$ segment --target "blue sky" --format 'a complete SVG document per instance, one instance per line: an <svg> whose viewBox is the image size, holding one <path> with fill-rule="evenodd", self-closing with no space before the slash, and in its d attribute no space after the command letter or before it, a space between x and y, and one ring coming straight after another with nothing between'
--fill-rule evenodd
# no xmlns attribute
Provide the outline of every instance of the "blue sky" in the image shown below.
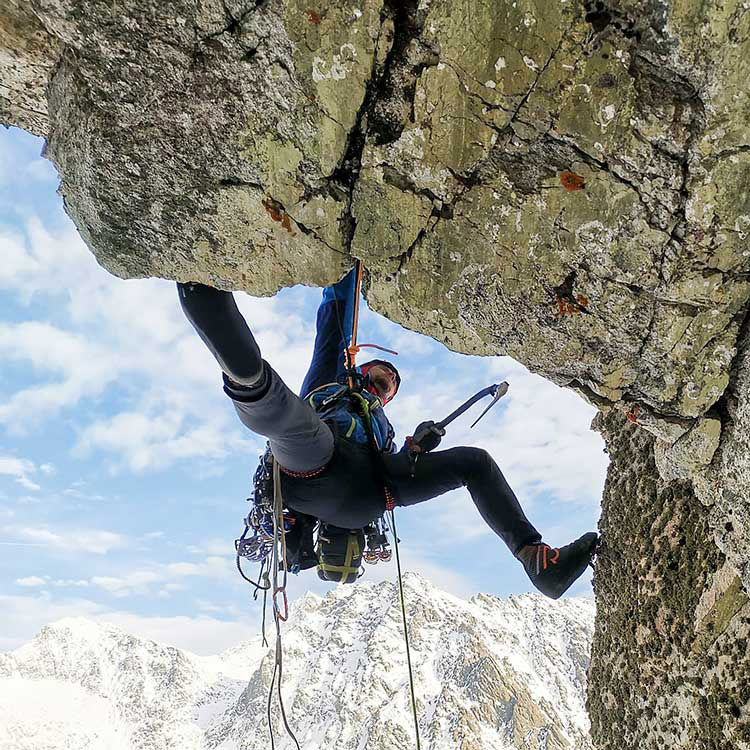
<svg viewBox="0 0 750 750"><path fill-rule="evenodd" d="M44 141L14 129L0 129L0 552L0 650L11 649L32 638L42 625L65 615L81 615L111 621L135 633L204 653L216 653L259 630L260 608L234 569L233 540L240 533L253 471L265 441L243 429L222 391L218 367L182 316L172 281L116 279L99 267L63 211L55 168L40 156ZM596 525L607 462L600 436L588 429L595 410L574 395L534 375L507 357L480 358L456 354L434 341L392 323L364 308L359 337L401 352L395 360L403 377L402 389L387 410L400 442L424 418L440 419L482 386L508 379L510 392L474 430L468 429L481 406L451 427L442 446L477 445L491 451L530 517L549 543L561 546ZM502 596L532 590L520 566L483 523L466 491L456 491L415 507L396 511L404 564L450 592L466 598L480 591ZM266 357L296 391L310 360L320 290L298 286L267 300L235 295ZM309 590L322 594L328 589L312 572L290 577L290 600ZM394 579L394 563L367 568L367 579ZM571 595L592 595L589 574L571 589Z"/></svg>

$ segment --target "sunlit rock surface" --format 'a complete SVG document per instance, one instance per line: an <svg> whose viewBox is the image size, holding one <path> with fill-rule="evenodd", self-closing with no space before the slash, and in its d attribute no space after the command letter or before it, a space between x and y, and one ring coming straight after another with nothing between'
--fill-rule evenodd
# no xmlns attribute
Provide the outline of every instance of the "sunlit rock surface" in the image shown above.
<svg viewBox="0 0 750 750"><path fill-rule="evenodd" d="M0 119L48 137L47 154L60 170L66 208L99 261L116 275L192 279L266 295L295 283L320 285L338 278L359 257L366 267L365 292L372 308L461 352L511 355L534 371L574 390L623 425L632 423L655 438L648 470L668 485L689 486L706 511L705 560L720 552L748 585L750 460L747 343L750 201L750 9L741 0L623 0L619 2L500 0L391 0L314 4L288 0L205 0L96 2L80 0L8 0L0 11ZM599 577L618 572L603 564Z"/></svg>

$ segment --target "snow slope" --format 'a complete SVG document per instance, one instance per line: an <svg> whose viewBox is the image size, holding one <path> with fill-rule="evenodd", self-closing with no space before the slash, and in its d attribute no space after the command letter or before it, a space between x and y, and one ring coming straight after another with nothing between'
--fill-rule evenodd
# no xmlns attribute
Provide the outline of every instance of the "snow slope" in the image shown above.
<svg viewBox="0 0 750 750"><path fill-rule="evenodd" d="M270 647L263 647L259 637L214 657L201 657L75 617L46 626L30 644L0 656L0 750L165 750L264 750L270 747L266 716L268 689L274 664L273 633L269 633ZM590 748L585 702L586 675L594 615L593 600L567 599L554 602L532 594L501 599L481 594L467 602L440 591L417 574L406 574L405 588L423 750L553 750ZM282 696L291 724L304 750L383 750L415 746L398 592L392 583L362 583L335 588L324 598L309 594L297 602L283 631L284 664ZM274 709L276 747L292 748Z"/></svg>

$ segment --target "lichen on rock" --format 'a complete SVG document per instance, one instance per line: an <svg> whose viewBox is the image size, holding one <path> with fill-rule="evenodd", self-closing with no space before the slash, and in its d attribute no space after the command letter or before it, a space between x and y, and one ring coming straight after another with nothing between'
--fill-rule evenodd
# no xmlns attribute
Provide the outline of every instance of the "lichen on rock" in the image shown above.
<svg viewBox="0 0 750 750"><path fill-rule="evenodd" d="M615 748L654 750L666 747L695 750L737 750L750 747L750 677L750 604L735 570L715 544L708 511L696 497L689 482L661 480L654 466L654 439L613 412L596 422L606 439L611 460L604 496L601 529L605 543L597 559L594 586L598 604L588 704L595 743L600 750Z"/></svg>

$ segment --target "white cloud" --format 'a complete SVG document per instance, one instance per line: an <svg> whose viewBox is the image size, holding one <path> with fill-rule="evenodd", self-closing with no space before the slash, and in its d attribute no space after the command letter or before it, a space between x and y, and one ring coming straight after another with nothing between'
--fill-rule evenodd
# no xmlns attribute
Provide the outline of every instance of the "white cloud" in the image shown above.
<svg viewBox="0 0 750 750"><path fill-rule="evenodd" d="M183 561L168 563L155 563L147 567L128 571L121 576L94 576L87 580L88 584L119 597L147 594L155 590L170 593L183 589L185 585L182 581L187 578L206 578L210 580L228 580L234 583L238 582L230 555L224 556L209 556L198 562Z"/></svg>
<svg viewBox="0 0 750 750"><path fill-rule="evenodd" d="M0 475L11 476L20 485L26 489L32 491L37 491L41 489L40 486L31 480L29 475L35 473L36 468L33 462L29 460L6 456L0 456Z"/></svg>
<svg viewBox="0 0 750 750"><path fill-rule="evenodd" d="M36 495L21 495L16 498L16 502L21 505L40 505L45 501L45 497L38 494Z"/></svg>
<svg viewBox="0 0 750 750"><path fill-rule="evenodd" d="M0 652L13 649L32 639L39 630L50 622L69 616L90 616L105 609L99 603L76 598L57 601L47 592L42 591L30 596L26 595L12 596L0 594L0 609L3 613L3 626L0 632Z"/></svg>
<svg viewBox="0 0 750 750"><path fill-rule="evenodd" d="M96 344L92 344L84 335L72 334L49 324L33 322L0 326L0 348L8 358L28 362L35 372L54 376L56 380L46 383L37 383L15 392L7 402L0 405L0 422L13 432L26 432L55 416L62 409L76 404L84 397L98 396L113 381L118 370L117 357L105 355Z"/></svg>
<svg viewBox="0 0 750 750"><path fill-rule="evenodd" d="M16 579L16 584L20 586L29 587L36 587L48 585L44 579L37 576L30 576L28 577Z"/></svg>
<svg viewBox="0 0 750 750"><path fill-rule="evenodd" d="M203 655L216 654L255 636L258 632L254 619L246 616L233 620L220 619L207 616L144 616L132 612L114 610L90 599L72 598L57 600L47 593L43 592L34 596L10 596L0 595L0 609L3 613L3 630L0 634L0 652L17 648L29 641L47 624L66 617L86 617L102 624L112 624L128 633Z"/></svg>
<svg viewBox="0 0 750 750"><path fill-rule="evenodd" d="M222 556L233 551L233 545L232 541L225 538L211 538L200 542L196 545L191 545L186 550L192 554L210 556Z"/></svg>
<svg viewBox="0 0 750 750"><path fill-rule="evenodd" d="M70 555L91 554L104 555L112 550L121 549L128 544L127 536L101 529L56 527L55 531L42 527L29 527L18 525L7 525L0 528L0 533L8 540L4 543L32 544L36 546L43 546L56 552L62 552Z"/></svg>
<svg viewBox="0 0 750 750"><path fill-rule="evenodd" d="M95 502L100 502L107 499L104 495L97 493L87 493L78 488L85 485L82 483L74 483L74 486L69 487L62 491L62 494L67 497L82 501Z"/></svg>
<svg viewBox="0 0 750 750"><path fill-rule="evenodd" d="M51 579L50 584L59 588L78 587L82 587L84 588L90 585L89 581L80 579L79 580L73 579Z"/></svg>
<svg viewBox="0 0 750 750"><path fill-rule="evenodd" d="M604 445L601 436L590 429L590 424L596 412L574 393L559 387L534 374L518 372L510 380L510 390L503 400L503 411L493 419L488 415L476 428L477 444L487 449L497 460L520 499L547 491L561 501L582 505L595 506L599 503L609 460L603 451Z"/></svg>
<svg viewBox="0 0 750 750"><path fill-rule="evenodd" d="M259 629L252 619L246 617L235 620L225 620L205 616L193 617L181 615L148 617L128 612L110 612L94 616L97 622L110 623L134 635L177 647L199 655L215 655L254 637L258 634Z"/></svg>
<svg viewBox="0 0 750 750"><path fill-rule="evenodd" d="M173 282L158 280L119 280L102 270L71 226L52 233L35 219L28 221L22 234L0 230L0 242L7 245L9 259L0 276L0 284L28 303L40 295L53 299L68 312L57 316L55 326L40 320L0 325L0 347L10 358L33 367L35 378L0 404L0 422L13 432L37 430L64 411L86 403L88 416L79 429L78 455L86 457L96 452L112 455L114 468L139 472L160 469L199 457L204 459L200 471L207 472L206 462L222 462L231 452L257 450L254 438L239 424L229 401L222 392L219 367L182 314ZM254 299L238 292L236 300L247 317L266 356L293 386L301 382L313 347L309 326L298 313L299 302L282 303L277 299ZM100 398L107 392L116 393L118 402L128 401L130 406L113 413L101 413L108 400Z"/></svg>
<svg viewBox="0 0 750 750"><path fill-rule="evenodd" d="M83 430L76 447L77 455L88 456L99 449L120 457L114 464L119 467L125 465L133 472L164 468L178 461L192 458L215 459L224 458L232 451L250 447L248 441L236 431L232 431L227 435L222 428L222 422L205 422L194 427L185 427L187 421L181 413L164 413L152 417L136 412L123 412L111 418L97 421Z"/></svg>
<svg viewBox="0 0 750 750"><path fill-rule="evenodd" d="M121 577L101 576L94 576L89 581L90 585L100 588L117 595L129 595L136 592L144 592L148 590L148 586L161 580L161 576L155 571L132 571Z"/></svg>

